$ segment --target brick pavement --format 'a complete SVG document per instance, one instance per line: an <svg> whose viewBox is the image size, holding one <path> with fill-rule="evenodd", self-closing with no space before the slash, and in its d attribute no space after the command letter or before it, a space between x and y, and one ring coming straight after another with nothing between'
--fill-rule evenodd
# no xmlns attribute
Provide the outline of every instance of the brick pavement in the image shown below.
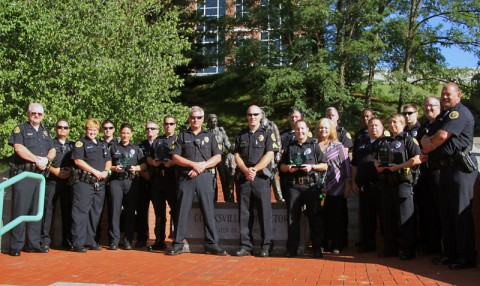
<svg viewBox="0 0 480 286"><path fill-rule="evenodd" d="M307 255L301 258L293 258L273 257L267 258L226 256L222 257L200 254L184 254L177 256L167 256L160 252L150 252L138 250L127 251L123 250L111 251L104 249L100 252L92 251L83 254L60 250L52 250L47 254L24 253L19 257L11 257L7 255L0 255L0 285L49 285L60 282L129 285L307 285L480 285L480 268L457 271L451 271L445 266L430 265L431 256L421 256L412 261L401 261L397 258L379 259L375 253L356 254L352 246L339 255L325 254L324 259L314 259Z"/></svg>

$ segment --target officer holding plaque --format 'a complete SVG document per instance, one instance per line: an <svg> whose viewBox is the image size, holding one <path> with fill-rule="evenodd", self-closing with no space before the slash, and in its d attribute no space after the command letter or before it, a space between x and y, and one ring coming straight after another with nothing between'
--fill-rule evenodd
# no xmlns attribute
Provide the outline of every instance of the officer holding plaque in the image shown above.
<svg viewBox="0 0 480 286"><path fill-rule="evenodd" d="M397 114L389 118L389 129L391 136L382 137L379 143L378 152L374 163L378 173L379 173L381 194L380 196L381 206L380 211L383 230L384 245L385 249L379 253L379 257L391 257L398 256L399 250L403 250L400 259L405 260L415 259L416 241L415 243L416 234L413 198L413 180L411 168L420 164L420 148L416 139L408 135L403 132L406 123L403 115Z"/></svg>
<svg viewBox="0 0 480 286"><path fill-rule="evenodd" d="M323 193L320 172L328 169L325 156L321 150L316 139L307 136L309 129L305 121L299 120L294 124L295 136L295 140L286 148L281 161L280 169L285 175L286 181L288 188L287 212L288 216L288 236L286 257L292 257L296 256L300 241L300 219L302 206L306 204L313 250L313 256L321 259L322 255L321 245L324 233L323 219L320 210L324 194Z"/></svg>

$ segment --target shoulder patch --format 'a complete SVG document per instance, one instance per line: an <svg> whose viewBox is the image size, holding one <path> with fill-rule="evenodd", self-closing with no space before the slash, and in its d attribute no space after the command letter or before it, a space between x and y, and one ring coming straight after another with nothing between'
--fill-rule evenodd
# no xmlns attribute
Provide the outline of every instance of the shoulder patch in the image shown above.
<svg viewBox="0 0 480 286"><path fill-rule="evenodd" d="M83 142L82 141L78 141L75 143L75 147L79 148L83 146Z"/></svg>
<svg viewBox="0 0 480 286"><path fill-rule="evenodd" d="M272 133L271 136L272 140L275 141L276 141L276 137L274 133Z"/></svg>
<svg viewBox="0 0 480 286"><path fill-rule="evenodd" d="M349 140L350 139L352 138L350 133L348 132L347 131L346 136Z"/></svg>
<svg viewBox="0 0 480 286"><path fill-rule="evenodd" d="M419 145L419 144L416 138L413 138L413 142L417 145Z"/></svg>
<svg viewBox="0 0 480 286"><path fill-rule="evenodd" d="M43 134L45 137L49 137L49 135L47 131L45 130L44 129Z"/></svg>
<svg viewBox="0 0 480 286"><path fill-rule="evenodd" d="M308 137L313 137L313 135L311 131L308 131L307 136Z"/></svg>
<svg viewBox="0 0 480 286"><path fill-rule="evenodd" d="M16 126L14 129L14 133L20 133L20 129L19 126Z"/></svg>
<svg viewBox="0 0 480 286"><path fill-rule="evenodd" d="M451 119L455 119L459 118L459 112L457 111L453 111L449 114L449 118Z"/></svg>

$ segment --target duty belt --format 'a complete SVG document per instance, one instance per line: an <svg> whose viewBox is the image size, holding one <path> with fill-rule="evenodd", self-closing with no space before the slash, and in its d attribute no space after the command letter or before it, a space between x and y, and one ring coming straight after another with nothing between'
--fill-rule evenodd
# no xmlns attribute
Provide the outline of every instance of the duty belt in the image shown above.
<svg viewBox="0 0 480 286"><path fill-rule="evenodd" d="M453 160L452 158L445 158L443 159L439 159L436 163L436 167L439 168L452 166L454 161Z"/></svg>
<svg viewBox="0 0 480 286"><path fill-rule="evenodd" d="M137 178L137 173L123 172L112 172L111 176L111 180L132 180L136 178Z"/></svg>
<svg viewBox="0 0 480 286"><path fill-rule="evenodd" d="M193 169L186 168L182 168L181 170L181 174L187 174ZM205 169L204 173L210 173L215 174L215 168L207 168L209 169Z"/></svg>
<svg viewBox="0 0 480 286"><path fill-rule="evenodd" d="M315 183L315 180L309 176L299 176L301 177L296 177L292 178L293 180L292 179L294 186L295 184L302 185L309 185Z"/></svg>

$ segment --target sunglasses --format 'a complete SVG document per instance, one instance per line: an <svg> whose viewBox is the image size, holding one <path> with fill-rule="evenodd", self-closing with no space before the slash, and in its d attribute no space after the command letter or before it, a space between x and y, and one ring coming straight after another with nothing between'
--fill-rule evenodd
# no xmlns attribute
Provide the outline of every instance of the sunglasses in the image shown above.
<svg viewBox="0 0 480 286"><path fill-rule="evenodd" d="M247 114L249 117L254 116L256 117L259 116L260 113L247 113Z"/></svg>
<svg viewBox="0 0 480 286"><path fill-rule="evenodd" d="M67 126L56 126L57 129L62 129L67 130L70 128Z"/></svg>
<svg viewBox="0 0 480 286"><path fill-rule="evenodd" d="M147 127L144 129L148 131L149 130L156 130L159 128L151 127Z"/></svg>
<svg viewBox="0 0 480 286"><path fill-rule="evenodd" d="M415 113L416 112L410 111L408 112L403 112L403 114L404 116L409 115L411 115Z"/></svg>
<svg viewBox="0 0 480 286"><path fill-rule="evenodd" d="M43 113L39 112L30 112L30 115L37 116L43 116Z"/></svg>
<svg viewBox="0 0 480 286"><path fill-rule="evenodd" d="M172 122L174 123L170 122L164 122L164 125L169 126L173 126L177 123Z"/></svg>
<svg viewBox="0 0 480 286"><path fill-rule="evenodd" d="M103 127L104 130L111 130L115 128L116 127Z"/></svg>
<svg viewBox="0 0 480 286"><path fill-rule="evenodd" d="M202 116L190 116L190 119L194 120L195 119L200 120L204 117Z"/></svg>

